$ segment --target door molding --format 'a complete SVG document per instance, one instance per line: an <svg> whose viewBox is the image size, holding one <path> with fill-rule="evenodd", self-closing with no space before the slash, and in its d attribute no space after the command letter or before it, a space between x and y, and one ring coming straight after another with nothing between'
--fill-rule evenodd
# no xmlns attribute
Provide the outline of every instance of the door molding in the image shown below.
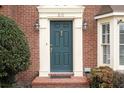
<svg viewBox="0 0 124 93"><path fill-rule="evenodd" d="M52 6L46 6L42 5L37 7L38 8L39 16L39 25L40 23L39 32L39 37L40 57L40 63L39 76L42 77L48 77L50 72L50 21L53 20L72 20L73 24L73 56L73 70L74 76L83 76L83 33L82 28L83 16L84 6Z"/></svg>

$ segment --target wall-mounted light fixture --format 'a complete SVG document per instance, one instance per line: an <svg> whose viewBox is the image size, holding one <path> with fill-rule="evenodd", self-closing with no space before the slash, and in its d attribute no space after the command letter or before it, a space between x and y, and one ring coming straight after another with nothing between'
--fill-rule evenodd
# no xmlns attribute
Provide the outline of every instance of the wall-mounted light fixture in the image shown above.
<svg viewBox="0 0 124 93"><path fill-rule="evenodd" d="M121 19L117 21L117 24L124 23L124 21Z"/></svg>
<svg viewBox="0 0 124 93"><path fill-rule="evenodd" d="M85 19L83 22L83 30L86 30L88 25Z"/></svg>
<svg viewBox="0 0 124 93"><path fill-rule="evenodd" d="M38 32L39 30L39 25L40 27L39 23L39 19L37 19L34 25L34 27Z"/></svg>

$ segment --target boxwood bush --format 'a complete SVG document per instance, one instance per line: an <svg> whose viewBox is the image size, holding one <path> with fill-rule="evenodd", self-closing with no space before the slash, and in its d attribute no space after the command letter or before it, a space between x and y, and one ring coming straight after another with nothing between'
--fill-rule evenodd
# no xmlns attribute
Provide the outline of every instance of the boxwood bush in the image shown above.
<svg viewBox="0 0 124 93"><path fill-rule="evenodd" d="M91 88L113 88L111 87L116 88L124 88L124 72L122 71L113 71L110 67L104 66L100 66L102 67L93 68L91 71L91 73L89 77L88 78L90 85Z"/></svg>
<svg viewBox="0 0 124 93"><path fill-rule="evenodd" d="M124 88L124 72L115 71L113 77L113 87L116 88Z"/></svg>
<svg viewBox="0 0 124 93"><path fill-rule="evenodd" d="M102 67L93 68L91 71L90 83L90 87L95 88L109 88L113 87L113 70L110 68L106 66L100 66Z"/></svg>
<svg viewBox="0 0 124 93"><path fill-rule="evenodd" d="M29 65L29 61L30 55L29 48L26 38L24 34L18 26L15 21L9 18L2 15L0 15L0 83L1 87L10 87L13 83L15 79L15 76L18 72L23 71L27 69Z"/></svg>

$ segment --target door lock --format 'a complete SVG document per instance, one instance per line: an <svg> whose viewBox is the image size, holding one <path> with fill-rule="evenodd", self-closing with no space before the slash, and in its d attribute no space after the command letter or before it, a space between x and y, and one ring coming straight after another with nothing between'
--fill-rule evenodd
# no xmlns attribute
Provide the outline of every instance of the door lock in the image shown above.
<svg viewBox="0 0 124 93"><path fill-rule="evenodd" d="M50 47L52 47L52 44L50 44Z"/></svg>
<svg viewBox="0 0 124 93"><path fill-rule="evenodd" d="M51 54L53 49L51 46L50 49Z"/></svg>

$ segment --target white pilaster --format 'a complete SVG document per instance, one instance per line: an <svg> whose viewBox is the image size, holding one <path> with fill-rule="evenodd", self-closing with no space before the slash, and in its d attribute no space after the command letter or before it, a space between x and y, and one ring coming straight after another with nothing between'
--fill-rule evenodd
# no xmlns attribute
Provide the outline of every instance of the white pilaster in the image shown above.
<svg viewBox="0 0 124 93"><path fill-rule="evenodd" d="M82 30L82 19L74 19L73 30L74 28L73 33L73 68L74 76L82 76L83 74L83 57L82 52L83 54L83 48L82 50L83 46L83 39L82 41L83 37L82 33L83 35Z"/></svg>
<svg viewBox="0 0 124 93"><path fill-rule="evenodd" d="M40 67L39 76L48 76L48 74L50 71L50 54L49 56L50 52L49 49L50 51L50 46L49 48L50 44L50 37L49 24L49 20L47 19L41 19L39 20L40 24L39 37L40 35L39 39L40 38L39 42L40 41L39 45L40 43Z"/></svg>

